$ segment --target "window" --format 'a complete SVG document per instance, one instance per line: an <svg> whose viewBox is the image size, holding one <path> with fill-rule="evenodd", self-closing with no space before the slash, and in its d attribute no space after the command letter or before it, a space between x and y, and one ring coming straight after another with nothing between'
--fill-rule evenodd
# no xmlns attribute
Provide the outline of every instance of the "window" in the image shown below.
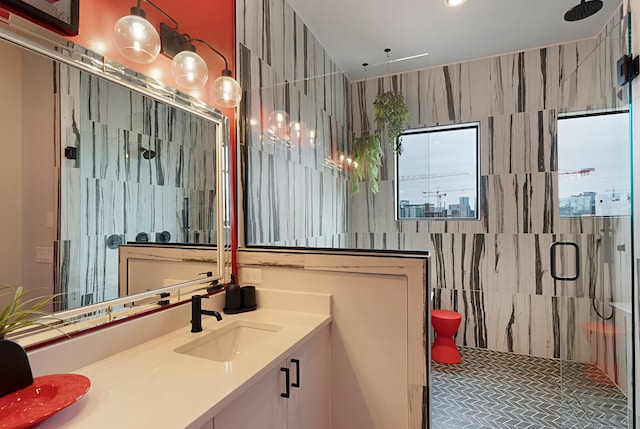
<svg viewBox="0 0 640 429"><path fill-rule="evenodd" d="M593 215L598 216L625 216L631 214L630 178L629 115L627 110L618 112L560 117L558 121L558 181L559 211L561 217L569 217Z"/></svg>
<svg viewBox="0 0 640 429"><path fill-rule="evenodd" d="M418 218L439 219L478 219L478 123L407 131L402 136L403 153L397 157L397 219L414 219Z"/></svg>

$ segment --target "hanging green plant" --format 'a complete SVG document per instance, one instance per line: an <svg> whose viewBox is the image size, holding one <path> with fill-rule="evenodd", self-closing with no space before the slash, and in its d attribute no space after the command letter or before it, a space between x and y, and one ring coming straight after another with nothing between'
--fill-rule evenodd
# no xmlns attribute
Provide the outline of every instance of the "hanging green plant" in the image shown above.
<svg viewBox="0 0 640 429"><path fill-rule="evenodd" d="M376 133L380 138L385 137L389 143L393 144L395 153L401 156L402 152L402 140L400 136L405 129L409 118L409 111L403 94L386 91L378 94L374 101L374 118L376 125Z"/></svg>
<svg viewBox="0 0 640 429"><path fill-rule="evenodd" d="M352 172L353 192L354 194L358 193L360 182L369 180L370 184L370 188L373 193L378 193L378 179L379 168L381 164L383 152L379 137L374 134L360 136L354 140L353 149L353 162L351 172Z"/></svg>
<svg viewBox="0 0 640 429"><path fill-rule="evenodd" d="M353 145L353 158L356 163L352 168L353 193L358 193L360 181L369 181L371 192L378 193L378 176L383 156L382 142L386 141L391 143L396 154L400 155L402 151L402 141L400 136L408 123L409 111L403 94L386 91L378 94L374 101L374 118L376 125L376 130L374 134L365 134L355 139Z"/></svg>

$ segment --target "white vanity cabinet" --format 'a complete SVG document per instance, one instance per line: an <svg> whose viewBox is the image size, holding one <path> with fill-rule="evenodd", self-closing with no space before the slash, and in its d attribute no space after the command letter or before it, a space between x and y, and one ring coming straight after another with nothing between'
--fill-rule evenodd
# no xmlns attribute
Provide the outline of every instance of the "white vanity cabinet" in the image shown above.
<svg viewBox="0 0 640 429"><path fill-rule="evenodd" d="M331 356L330 347L330 329L328 325L293 352L275 369L263 377L247 391L214 418L214 429L236 429L241 428L264 429L291 429L295 428L316 429L330 429ZM282 368L287 368L289 372L288 398L281 396L287 392L286 373Z"/></svg>

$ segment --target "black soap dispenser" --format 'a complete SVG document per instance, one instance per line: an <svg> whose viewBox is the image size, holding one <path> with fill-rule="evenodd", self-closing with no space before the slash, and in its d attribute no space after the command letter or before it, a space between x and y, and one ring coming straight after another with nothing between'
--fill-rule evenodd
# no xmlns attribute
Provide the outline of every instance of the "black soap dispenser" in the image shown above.
<svg viewBox="0 0 640 429"><path fill-rule="evenodd" d="M231 274L231 279L230 283L226 287L226 295L225 306L223 310L224 314L232 314L240 312L242 308L241 289L236 282L235 274Z"/></svg>

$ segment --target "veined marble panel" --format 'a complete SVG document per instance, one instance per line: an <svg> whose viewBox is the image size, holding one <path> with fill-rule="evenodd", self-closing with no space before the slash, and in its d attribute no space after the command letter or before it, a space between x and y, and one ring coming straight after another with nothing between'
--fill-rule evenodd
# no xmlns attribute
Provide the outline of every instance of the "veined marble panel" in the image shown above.
<svg viewBox="0 0 640 429"><path fill-rule="evenodd" d="M431 275L431 286L437 289L441 288L479 291L485 288L486 277L482 271L485 266L483 262L486 255L486 235L482 234L431 234L430 246L432 266Z"/></svg>
<svg viewBox="0 0 640 429"><path fill-rule="evenodd" d="M563 293L572 296L581 296L595 298L604 302L614 301L623 302L631 302L631 273L632 262L628 251L630 233L624 234L624 226L617 233L579 234L581 235L561 234L557 236L558 240L575 242L579 246L581 266L579 279L561 286L565 289ZM575 272L574 250L562 250L558 250L559 258L558 270L561 275L569 275Z"/></svg>
<svg viewBox="0 0 640 429"><path fill-rule="evenodd" d="M490 117L485 121L481 121L480 133L481 131L480 167L482 175L547 172L557 170L557 162L556 115L554 110L545 110Z"/></svg>
<svg viewBox="0 0 640 429"><path fill-rule="evenodd" d="M597 38L590 40L586 46L576 46L575 63L573 69L569 69L561 83L560 104L563 108L569 111L588 111L594 109L609 109L627 105L628 101L625 97L619 97L619 90L617 86L617 74L615 70L615 65L618 59L628 52L628 48L626 20L621 19L622 13L621 8Z"/></svg>
<svg viewBox="0 0 640 429"><path fill-rule="evenodd" d="M557 103L561 70L556 59L560 56L560 45L555 46L545 47L535 50L528 50L523 53L524 77L526 83L525 92L526 93L524 111L531 112L557 108Z"/></svg>
<svg viewBox="0 0 640 429"><path fill-rule="evenodd" d="M504 293L496 291L473 291L442 289L435 289L434 308L450 309L459 312L462 316L462 322L456 337L456 343L462 346L486 348L544 357L564 358L575 361L589 362L591 358L591 348L581 323L590 320L591 300L583 298L560 298L538 295Z"/></svg>
<svg viewBox="0 0 640 429"><path fill-rule="evenodd" d="M82 208L83 217L80 224L80 229L84 235L88 236L117 234L124 230L124 189L123 182L108 181L96 179L89 178L82 180L81 191L82 199L80 200Z"/></svg>
<svg viewBox="0 0 640 429"><path fill-rule="evenodd" d="M486 240L485 274L487 279L485 290L535 295L553 295L553 280L550 275L549 264L549 247L552 241L551 235L545 234L488 234Z"/></svg>
<svg viewBox="0 0 640 429"><path fill-rule="evenodd" d="M584 328L585 324L594 320L591 308L591 299L585 298L561 297L563 298L556 298L559 302L561 327L560 328L560 346L561 356L565 359L583 362L593 362L593 357L592 349L589 341L588 331Z"/></svg>
<svg viewBox="0 0 640 429"><path fill-rule="evenodd" d="M358 91L352 91L351 104L354 109L352 125L356 133L368 130L367 124L361 121L362 110L368 110L371 118L373 110L372 103L378 91L397 90L405 94L410 112L409 128L414 128L474 120L491 116L556 109L558 100L558 87L565 65L564 57L568 53L560 46L553 46L480 60L437 67L355 83ZM570 71L575 68L568 62ZM366 86L366 91L361 90L361 86ZM397 84L392 83L397 78Z"/></svg>
<svg viewBox="0 0 640 429"><path fill-rule="evenodd" d="M82 180L79 168L61 168L61 193L60 197L61 201L61 207L68 208L60 211L60 237L67 237L65 241L72 241L80 238L80 232L77 226L81 224L82 218L81 205L76 203L81 199L80 189Z"/></svg>
<svg viewBox="0 0 640 429"><path fill-rule="evenodd" d="M253 51L247 46L240 45L240 64L243 87L252 88L248 93L246 106L248 119L246 128L240 131L242 142L247 145L245 155L249 186L247 190L247 244L297 242L314 237L331 237L346 230L345 220L347 212L346 173L337 162L339 153L347 152L348 132L345 126L345 81L321 46L295 14L286 10L289 6L285 3L284 18L289 25L279 39L291 47L295 55L286 54L283 58L287 61L295 61L296 65L285 64L281 70L260 52ZM282 128L275 127L274 119L275 112L285 112L289 118ZM289 125L294 123L303 124L299 133ZM291 83L287 81L287 73L293 73L295 78ZM306 53L298 57L297 52Z"/></svg>
<svg viewBox="0 0 640 429"><path fill-rule="evenodd" d="M628 360L628 348L631 344L630 340L632 333L628 331L628 326L625 320L625 316L618 313L614 314L612 319L606 320L599 316L592 310L591 322L582 327L588 339L591 352L591 357L590 361L595 364L604 371L615 384L619 386L622 391L627 395L630 385L627 370L632 364ZM602 316L609 317L611 314L611 309L600 304L600 311L606 313Z"/></svg>
<svg viewBox="0 0 640 429"><path fill-rule="evenodd" d="M350 239L345 232L340 234L335 234L327 236L319 236L296 239L286 240L278 242L275 242L274 246L289 247L302 247L325 248L350 248L349 243Z"/></svg>
<svg viewBox="0 0 640 429"><path fill-rule="evenodd" d="M260 243L329 235L336 232L344 232L346 228L346 212L345 199L346 179L339 172L318 170L292 162L287 159L266 153L259 149L248 148L247 152L248 180L260 184L247 189L248 197L253 199L253 203L248 204L247 242L252 243ZM277 205L271 203L278 200ZM300 232L299 236L294 233Z"/></svg>
<svg viewBox="0 0 640 429"><path fill-rule="evenodd" d="M80 238L75 238L72 240L60 240L60 269L62 274L60 277L60 291L66 291L61 298L61 304L63 308L71 309L76 308L82 305L80 286L83 282L81 277L85 274L82 266L75 261L82 261L81 256Z"/></svg>
<svg viewBox="0 0 640 429"><path fill-rule="evenodd" d="M105 246L107 237L114 234L134 242L139 231L148 233L150 241L155 241L157 232L169 231L174 240L182 235L181 211L186 197L192 201L190 216L190 241L214 237L216 225L212 220L216 191L214 187L216 125L140 95L133 95L123 88L91 75L61 66L61 88L60 95L62 143L79 149L78 160L61 159L63 185L61 217L61 252L63 265L71 266L80 261L62 281L61 291L69 293L69 305L74 306L117 297L117 252ZM154 157L145 158L143 150L154 151ZM197 214L196 207L204 210Z"/></svg>
<svg viewBox="0 0 640 429"><path fill-rule="evenodd" d="M264 62L264 66L270 67L278 78L276 83L280 85L288 82L314 100L317 105L334 117L342 124L346 124L348 85L345 77L325 51L322 46L287 2L283 0L268 2L253 0L247 0L237 4L236 22L241 54L244 48ZM241 66L240 74L244 80L248 69ZM265 88L260 86L243 86L243 88Z"/></svg>
<svg viewBox="0 0 640 429"><path fill-rule="evenodd" d="M108 235L96 235L85 237L82 241L83 256L85 255L85 263L81 264L86 267L86 272L81 279L85 280L81 285L81 295L83 300L83 304L88 304L118 298L118 271L109 268L118 266L118 253L116 249L110 249L105 245Z"/></svg>
<svg viewBox="0 0 640 429"><path fill-rule="evenodd" d="M508 174L488 176L485 189L487 201L489 205L482 214L488 221L489 232L502 233L530 233L537 232L546 233L553 232L557 219L557 203L555 199L557 184L557 177L550 173L534 173L530 174Z"/></svg>

